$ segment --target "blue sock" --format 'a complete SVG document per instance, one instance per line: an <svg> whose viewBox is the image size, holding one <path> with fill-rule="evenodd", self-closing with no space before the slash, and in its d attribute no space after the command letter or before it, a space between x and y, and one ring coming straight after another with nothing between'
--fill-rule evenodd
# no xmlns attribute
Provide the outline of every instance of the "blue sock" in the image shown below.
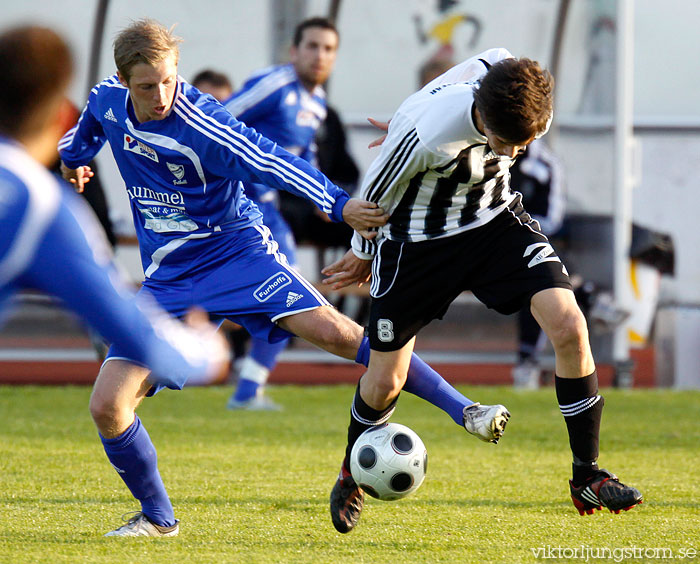
<svg viewBox="0 0 700 564"><path fill-rule="evenodd" d="M251 346L249 356L261 365L272 371L276 365L278 357L286 347L289 341L288 338L275 343L270 343L265 340L253 337L251 340Z"/></svg>
<svg viewBox="0 0 700 564"><path fill-rule="evenodd" d="M255 396L260 385L256 382L240 377L234 395L234 399L238 401L245 401Z"/></svg>
<svg viewBox="0 0 700 564"><path fill-rule="evenodd" d="M413 352L408 371L408 376L403 389L425 400L446 412L459 426L463 425L463 409L475 403L463 395L453 387L440 375ZM356 358L357 363L368 366L370 354L369 338L365 337L360 345Z"/></svg>
<svg viewBox="0 0 700 564"><path fill-rule="evenodd" d="M166 526L172 526L176 523L172 505L166 491L157 467L157 454L149 435L137 415L134 422L124 433L112 439L106 439L100 435L107 457L135 498L141 502L142 511L150 520L159 525Z"/></svg>
<svg viewBox="0 0 700 564"><path fill-rule="evenodd" d="M253 337L251 340L251 348L249 354L242 362L237 387L233 398L238 401L245 401L255 396L259 387L265 385L269 374L276 365L278 357L287 345L289 341L289 339L274 343L270 343L265 340Z"/></svg>

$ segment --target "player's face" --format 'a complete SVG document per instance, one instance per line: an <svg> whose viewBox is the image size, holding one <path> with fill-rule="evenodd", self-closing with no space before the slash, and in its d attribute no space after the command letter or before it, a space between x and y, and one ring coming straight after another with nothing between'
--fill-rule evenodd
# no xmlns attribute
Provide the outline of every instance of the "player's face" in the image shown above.
<svg viewBox="0 0 700 564"><path fill-rule="evenodd" d="M172 108L177 82L177 67L176 56L172 54L154 65L140 63L133 66L131 70L131 76L128 82L119 74L120 82L128 88L136 117L140 123L153 120L162 120L168 116Z"/></svg>
<svg viewBox="0 0 700 564"><path fill-rule="evenodd" d="M489 146L496 154L513 158L524 152L527 146L532 142L534 138L531 138L525 141L515 143L510 141L504 140L484 125L484 133L487 138Z"/></svg>
<svg viewBox="0 0 700 564"><path fill-rule="evenodd" d="M298 76L307 88L312 88L326 82L333 68L336 57L338 45L338 35L332 30L316 27L311 27L304 30L300 44L291 48L290 57Z"/></svg>

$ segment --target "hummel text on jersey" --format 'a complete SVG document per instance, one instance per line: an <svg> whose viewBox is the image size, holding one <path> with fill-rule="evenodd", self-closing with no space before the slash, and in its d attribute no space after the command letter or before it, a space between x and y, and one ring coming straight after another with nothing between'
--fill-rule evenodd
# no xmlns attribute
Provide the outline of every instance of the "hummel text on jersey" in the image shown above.
<svg viewBox="0 0 700 564"><path fill-rule="evenodd" d="M287 273L280 271L269 278L254 291L254 298L260 302L265 302L283 288L293 283L290 277Z"/></svg>
<svg viewBox="0 0 700 564"><path fill-rule="evenodd" d="M174 192L160 192L147 187L137 186L127 187L127 192L131 200L137 200L145 204L152 202L159 202L170 206L184 208L184 199L182 193L178 191Z"/></svg>
<svg viewBox="0 0 700 564"><path fill-rule="evenodd" d="M118 121L117 120L115 116L111 107L110 107L104 115L104 118L108 120L112 121L116 123Z"/></svg>

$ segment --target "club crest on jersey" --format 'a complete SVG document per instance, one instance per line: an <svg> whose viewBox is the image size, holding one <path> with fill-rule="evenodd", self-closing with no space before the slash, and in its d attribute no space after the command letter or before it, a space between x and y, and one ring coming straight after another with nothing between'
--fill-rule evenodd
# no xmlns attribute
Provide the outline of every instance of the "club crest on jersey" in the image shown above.
<svg viewBox="0 0 700 564"><path fill-rule="evenodd" d="M184 179L185 171L184 165L179 165L167 162L165 162L170 172L175 176L176 180L173 181L173 184L177 185L182 184L186 184L188 180Z"/></svg>
<svg viewBox="0 0 700 564"><path fill-rule="evenodd" d="M292 283L290 276L287 273L280 271L269 278L258 287L253 294L256 300L260 302L265 302L282 289Z"/></svg>
<svg viewBox="0 0 700 564"><path fill-rule="evenodd" d="M123 149L145 157L156 162L160 162L158 156L155 150L138 140L128 134L124 134L124 145Z"/></svg>

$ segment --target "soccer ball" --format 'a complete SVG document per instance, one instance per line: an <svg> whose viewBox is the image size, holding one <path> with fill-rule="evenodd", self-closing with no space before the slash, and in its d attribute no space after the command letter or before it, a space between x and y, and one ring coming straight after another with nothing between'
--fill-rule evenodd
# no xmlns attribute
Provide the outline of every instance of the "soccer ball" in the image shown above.
<svg viewBox="0 0 700 564"><path fill-rule="evenodd" d="M412 429L394 422L367 429L358 439L354 445L350 457L350 469L355 482L368 494L378 499L386 501L395 500L405 497L417 490L424 480L427 467L427 451L420 437Z"/></svg>

